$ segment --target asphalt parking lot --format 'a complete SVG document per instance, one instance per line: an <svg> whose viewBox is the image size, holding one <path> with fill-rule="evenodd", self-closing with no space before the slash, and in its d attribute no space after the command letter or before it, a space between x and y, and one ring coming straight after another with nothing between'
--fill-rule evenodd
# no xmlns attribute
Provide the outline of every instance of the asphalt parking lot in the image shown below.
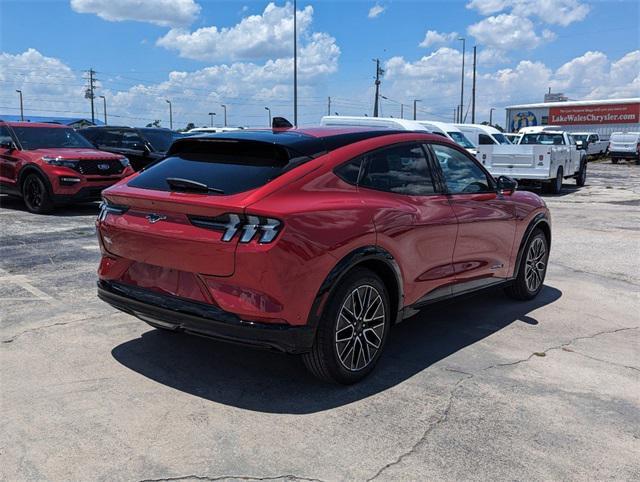
<svg viewBox="0 0 640 482"><path fill-rule="evenodd" d="M552 255L545 288L536 300L518 304L495 292L434 306L396 327L375 373L361 384L349 387L328 386L312 378L296 358L179 334L162 333L96 299L96 271L99 255L93 225L97 204L68 208L48 217L28 214L20 202L1 197L0 222L0 372L2 417L0 421L0 479L107 480L273 480L579 479L640 479L640 165L590 163L587 186L578 190L570 180L560 196L545 196L553 217Z"/></svg>

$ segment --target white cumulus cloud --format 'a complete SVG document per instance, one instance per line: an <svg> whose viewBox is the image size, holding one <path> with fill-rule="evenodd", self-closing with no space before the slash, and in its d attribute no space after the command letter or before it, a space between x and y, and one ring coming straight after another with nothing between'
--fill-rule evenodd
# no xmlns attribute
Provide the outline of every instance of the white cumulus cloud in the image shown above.
<svg viewBox="0 0 640 482"><path fill-rule="evenodd" d="M386 7L377 4L370 8L370 9L368 13L368 18L371 19L376 18L380 15L385 11Z"/></svg>
<svg viewBox="0 0 640 482"><path fill-rule="evenodd" d="M467 32L471 35L476 38L479 43L485 46L503 51L512 50L527 50L535 48L545 41L553 40L554 36L552 32L545 30L539 36L535 31L535 27L532 21L525 17L509 14L502 14L495 16L491 16L471 25L467 28Z"/></svg>
<svg viewBox="0 0 640 482"><path fill-rule="evenodd" d="M506 10L515 16L536 17L545 23L566 26L572 23L584 20L590 11L590 6L577 0L473 0L467 4L467 8L474 9L478 11L481 15L492 15Z"/></svg>
<svg viewBox="0 0 640 482"><path fill-rule="evenodd" d="M137 21L172 27L187 25L194 21L202 8L193 0L71 0L71 9L78 13L94 14L108 21Z"/></svg>
<svg viewBox="0 0 640 482"><path fill-rule="evenodd" d="M443 33L433 30L428 30L423 41L418 45L421 47L427 48L433 45L445 43L449 43L459 37L457 32Z"/></svg>

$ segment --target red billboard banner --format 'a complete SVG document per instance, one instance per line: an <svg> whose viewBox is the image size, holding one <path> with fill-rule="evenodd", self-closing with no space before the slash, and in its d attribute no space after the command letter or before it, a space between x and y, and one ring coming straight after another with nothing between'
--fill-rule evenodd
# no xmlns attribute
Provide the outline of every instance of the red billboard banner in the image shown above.
<svg viewBox="0 0 640 482"><path fill-rule="evenodd" d="M581 106L549 107L549 115L548 124L553 125L606 124L633 123L640 123L640 103L635 103L631 104L613 104L601 105Z"/></svg>

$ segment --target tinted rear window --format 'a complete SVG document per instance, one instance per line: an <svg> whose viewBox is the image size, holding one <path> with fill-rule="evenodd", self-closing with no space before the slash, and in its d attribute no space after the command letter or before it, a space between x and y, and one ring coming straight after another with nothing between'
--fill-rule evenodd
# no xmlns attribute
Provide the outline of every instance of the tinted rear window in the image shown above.
<svg viewBox="0 0 640 482"><path fill-rule="evenodd" d="M283 146L261 142L224 140L198 142L188 145L185 151L180 151L146 169L127 184L132 187L165 191L171 190L166 178L179 178L204 184L211 188L224 191L225 196L250 190L262 186L283 173L311 159L298 154Z"/></svg>

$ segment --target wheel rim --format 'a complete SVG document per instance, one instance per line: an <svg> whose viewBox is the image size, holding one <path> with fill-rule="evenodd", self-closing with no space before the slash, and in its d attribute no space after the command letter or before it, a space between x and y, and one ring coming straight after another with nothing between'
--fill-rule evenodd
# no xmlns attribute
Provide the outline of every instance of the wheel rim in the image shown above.
<svg viewBox="0 0 640 482"><path fill-rule="evenodd" d="M539 236L533 240L528 251L526 260L525 279L527 289L531 292L537 291L543 281L546 268L546 247L544 241Z"/></svg>
<svg viewBox="0 0 640 482"><path fill-rule="evenodd" d="M359 371L369 366L381 347L385 328L385 308L381 294L376 288L370 285L362 285L353 290L345 300L340 310L336 324L335 337L336 352L339 360L343 367L350 371Z"/></svg>
<svg viewBox="0 0 640 482"><path fill-rule="evenodd" d="M25 192L25 198L28 204L33 208L38 208L42 204L42 200L43 196L42 187L38 181L32 178L27 181Z"/></svg>

